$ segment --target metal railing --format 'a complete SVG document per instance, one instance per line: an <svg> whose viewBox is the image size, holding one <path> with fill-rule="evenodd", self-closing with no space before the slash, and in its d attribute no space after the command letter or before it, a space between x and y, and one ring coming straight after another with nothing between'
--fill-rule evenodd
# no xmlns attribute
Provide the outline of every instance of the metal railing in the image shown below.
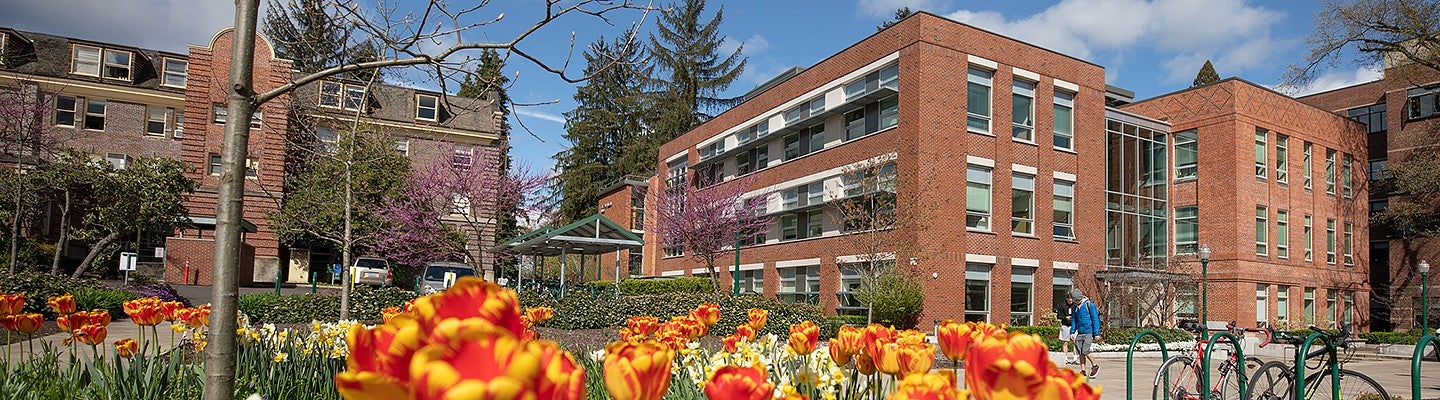
<svg viewBox="0 0 1440 400"><path fill-rule="evenodd" d="M1437 358L1440 358L1440 338L1433 334L1428 334L1419 339L1416 345L1412 359L1411 374L1411 381L1412 396L1413 400L1421 400L1421 372L1422 360L1425 354L1425 349L1430 346L1434 346L1437 353Z"/></svg>

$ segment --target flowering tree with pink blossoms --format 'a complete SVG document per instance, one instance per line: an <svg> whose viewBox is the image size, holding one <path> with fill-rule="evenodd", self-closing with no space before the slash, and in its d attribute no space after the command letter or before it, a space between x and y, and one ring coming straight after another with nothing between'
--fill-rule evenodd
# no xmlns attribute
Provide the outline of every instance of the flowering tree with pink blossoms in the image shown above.
<svg viewBox="0 0 1440 400"><path fill-rule="evenodd" d="M448 162L440 161L414 171L401 196L381 207L380 215L390 224L387 233L380 236L374 249L382 255L407 265L418 266L434 260L463 258L467 263L480 268L510 255L493 253L488 250L493 244L497 222L509 215L526 216L538 207L535 192L545 184L547 177L530 171L526 166L510 164L501 150L505 145L489 148L477 146L468 151L456 151L457 145L445 144L439 153L455 155ZM486 269L487 277L493 277L494 270Z"/></svg>
<svg viewBox="0 0 1440 400"><path fill-rule="evenodd" d="M678 187L668 187L651 196L647 206L655 211L654 218L647 219L647 231L659 233L662 248L679 249L690 255L692 259L705 265L710 274L713 287L717 293L721 291L715 261L722 255L733 250L737 242L748 242L764 235L770 220L765 211L769 193L746 196L754 179L748 178L738 181L728 182L705 188L696 188L685 182Z"/></svg>

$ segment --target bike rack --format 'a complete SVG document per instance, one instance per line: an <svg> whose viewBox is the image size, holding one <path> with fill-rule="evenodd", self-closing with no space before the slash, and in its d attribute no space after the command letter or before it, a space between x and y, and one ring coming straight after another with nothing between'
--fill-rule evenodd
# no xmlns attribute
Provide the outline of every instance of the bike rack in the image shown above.
<svg viewBox="0 0 1440 400"><path fill-rule="evenodd" d="M1330 356L1328 362L1332 376L1332 398L1339 399L1339 371L1337 350L1333 342L1324 334L1317 332L1308 336L1298 350L1296 356L1295 371L1294 400L1304 400L1305 381L1307 377L1305 373L1309 350L1313 342L1318 340L1324 343ZM1418 379L1414 384L1418 386Z"/></svg>
<svg viewBox="0 0 1440 400"><path fill-rule="evenodd" d="M1153 337L1160 348L1162 355L1162 362L1169 359L1164 340L1156 331L1147 329L1141 332L1134 337L1127 351L1126 374L1127 400L1133 400L1133 354L1140 340L1146 336ZM1168 371L1162 371L1165 375L1165 383L1163 388L1168 392Z"/></svg>
<svg viewBox="0 0 1440 400"><path fill-rule="evenodd" d="M1428 334L1420 339L1415 346L1415 351L1412 360L1412 384L1412 396L1414 400L1421 400L1421 372L1422 360L1424 356L1424 350L1433 344L1439 354L1440 352L1440 338L1433 334Z"/></svg>
<svg viewBox="0 0 1440 400"><path fill-rule="evenodd" d="M1215 344L1222 338L1229 338L1229 345L1236 351L1236 357L1239 361L1235 367L1238 373L1238 377L1237 382L1239 386L1239 392L1242 397L1246 391L1247 383L1245 378L1245 366L1243 349L1239 342L1239 339L1233 333L1221 331L1212 335L1209 339L1202 362L1202 367L1203 371L1201 383L1202 395L1202 400L1211 400L1210 379L1211 369L1210 364Z"/></svg>

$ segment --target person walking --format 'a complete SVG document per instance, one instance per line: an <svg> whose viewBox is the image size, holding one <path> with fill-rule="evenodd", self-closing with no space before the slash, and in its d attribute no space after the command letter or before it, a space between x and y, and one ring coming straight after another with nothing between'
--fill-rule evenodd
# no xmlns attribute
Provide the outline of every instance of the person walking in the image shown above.
<svg viewBox="0 0 1440 400"><path fill-rule="evenodd" d="M1064 354L1066 361L1066 365L1079 364L1078 356L1071 352L1071 343L1074 339L1073 324L1072 316L1075 308L1075 303L1074 299L1067 296L1065 301L1065 305L1056 311L1060 322L1059 339L1062 344L1062 354Z"/></svg>
<svg viewBox="0 0 1440 400"><path fill-rule="evenodd" d="M1098 373L1099 367L1093 356L1092 348L1095 342L1101 339L1101 317L1096 304L1078 289L1072 289L1069 298L1076 303L1072 317L1073 321L1072 331L1076 334L1075 342L1078 354L1081 371L1093 379Z"/></svg>

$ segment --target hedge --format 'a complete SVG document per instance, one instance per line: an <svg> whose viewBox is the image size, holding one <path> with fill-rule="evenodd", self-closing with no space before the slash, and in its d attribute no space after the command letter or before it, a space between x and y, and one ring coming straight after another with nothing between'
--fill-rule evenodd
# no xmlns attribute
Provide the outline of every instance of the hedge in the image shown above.
<svg viewBox="0 0 1440 400"><path fill-rule="evenodd" d="M809 320L822 328L822 337L828 338L833 336L838 327L828 321L821 311L816 306L784 302L774 298L755 295L736 295L707 293L673 293L656 295L624 296L617 297L612 294L599 294L573 293L557 301L549 300L533 294L521 295L521 302L524 307L546 306L555 307L555 316L541 325L559 329L597 329L623 326L629 316L653 316L664 321L676 316L686 315L699 304L706 302L716 302L721 310L721 319L710 331L710 335L721 336L732 334L738 325L748 321L747 312L751 307L769 310L766 328L761 332L786 335L790 325Z"/></svg>
<svg viewBox="0 0 1440 400"><path fill-rule="evenodd" d="M53 275L45 273L29 272L18 272L4 276L0 276L0 292L9 293L26 293L24 311L44 314L46 319L52 319L56 317L55 313L50 309L47 302L49 298L63 295L68 293L72 294L79 290L104 288L96 279L72 278L67 275ZM112 317L119 318L125 314L112 312ZM84 309L79 303L77 297L77 307Z"/></svg>
<svg viewBox="0 0 1440 400"><path fill-rule="evenodd" d="M1413 345L1417 343L1421 336L1421 330L1416 329L1414 330L1399 332L1369 332L1357 334L1359 337L1372 344L1396 344Z"/></svg>
<svg viewBox="0 0 1440 400"><path fill-rule="evenodd" d="M331 294L303 294L279 296L267 294L250 294L239 297L238 309L247 316L251 324L280 323L308 323L314 321L335 321L339 319L340 300L338 296ZM417 296L415 292L391 287L374 289L358 285L351 293L351 319L374 322L380 320L380 310L392 306L399 306Z"/></svg>
<svg viewBox="0 0 1440 400"><path fill-rule="evenodd" d="M1117 328L1103 332L1101 344L1122 345L1129 345L1136 335L1147 329L1153 330L1163 338L1165 343L1181 342L1194 340L1194 336L1184 330L1165 328ZM1058 351L1062 348L1061 343L1058 339L1059 333L1059 328L1054 326L1011 326L1006 329L1012 332L1021 332L1040 337L1051 351ZM1147 337L1141 343L1153 343L1155 339Z"/></svg>
<svg viewBox="0 0 1440 400"><path fill-rule="evenodd" d="M623 295L629 296L638 295L655 295L673 293L710 293L714 291L711 279L696 277L679 277L675 278L651 279L632 279L620 281L620 290ZM598 294L608 290L614 292L614 282L606 280L586 282L587 291Z"/></svg>

